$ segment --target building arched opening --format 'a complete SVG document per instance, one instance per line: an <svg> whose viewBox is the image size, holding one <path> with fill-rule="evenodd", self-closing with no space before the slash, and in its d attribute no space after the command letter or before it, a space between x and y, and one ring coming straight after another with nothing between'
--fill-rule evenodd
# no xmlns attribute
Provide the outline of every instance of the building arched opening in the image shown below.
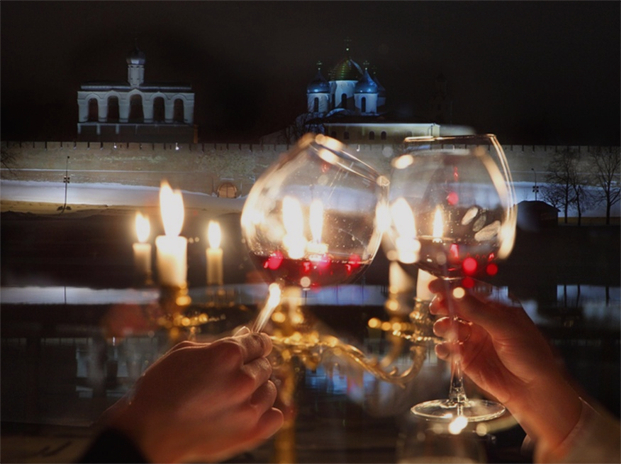
<svg viewBox="0 0 621 464"><path fill-rule="evenodd" d="M344 134L344 140L349 140L350 136L349 132L347 131L345 131Z"/></svg>
<svg viewBox="0 0 621 464"><path fill-rule="evenodd" d="M90 122L97 122L98 120L98 102L96 98L91 98L88 102L88 119L86 119Z"/></svg>
<svg viewBox="0 0 621 464"><path fill-rule="evenodd" d="M118 97L114 96L110 96L108 99L108 108L107 121L110 122L115 123L119 121L119 101Z"/></svg>
<svg viewBox="0 0 621 464"><path fill-rule="evenodd" d="M369 134L369 140L375 140L375 133L374 131L370 131Z"/></svg>
<svg viewBox="0 0 621 464"><path fill-rule="evenodd" d="M366 97L363 97L361 100L361 112L365 113L366 111Z"/></svg>
<svg viewBox="0 0 621 464"><path fill-rule="evenodd" d="M348 108L347 107L347 94L345 93L344 92L341 96L341 107L344 109Z"/></svg>
<svg viewBox="0 0 621 464"><path fill-rule="evenodd" d="M382 131L381 134L381 140L386 140L387 138L387 133L384 131Z"/></svg>
<svg viewBox="0 0 621 464"><path fill-rule="evenodd" d="M230 182L224 182L218 187L217 192L218 197L225 198L236 198L237 196L237 188Z"/></svg>
<svg viewBox="0 0 621 464"><path fill-rule="evenodd" d="M183 123L184 121L184 107L183 100L181 99L176 99L174 102L174 106L173 121L179 123Z"/></svg>
<svg viewBox="0 0 621 464"><path fill-rule="evenodd" d="M154 122L165 122L165 103L163 97L156 97L153 102L153 118Z"/></svg>
<svg viewBox="0 0 621 464"><path fill-rule="evenodd" d="M130 101L130 108L129 121L134 123L139 122L144 122L144 115L141 95L136 94L131 96Z"/></svg>
<svg viewBox="0 0 621 464"><path fill-rule="evenodd" d="M319 99L316 97L315 96L313 103L313 112L318 112L319 110Z"/></svg>

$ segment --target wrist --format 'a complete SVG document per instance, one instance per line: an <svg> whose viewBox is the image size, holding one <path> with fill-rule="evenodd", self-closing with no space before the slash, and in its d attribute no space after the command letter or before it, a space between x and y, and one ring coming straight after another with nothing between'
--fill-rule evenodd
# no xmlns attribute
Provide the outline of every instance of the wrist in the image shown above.
<svg viewBox="0 0 621 464"><path fill-rule="evenodd" d="M553 379L547 378L536 384L523 389L519 397L513 398L505 404L526 432L533 440L549 449L555 449L564 441L579 422L582 410L582 401L579 396L563 377Z"/></svg>

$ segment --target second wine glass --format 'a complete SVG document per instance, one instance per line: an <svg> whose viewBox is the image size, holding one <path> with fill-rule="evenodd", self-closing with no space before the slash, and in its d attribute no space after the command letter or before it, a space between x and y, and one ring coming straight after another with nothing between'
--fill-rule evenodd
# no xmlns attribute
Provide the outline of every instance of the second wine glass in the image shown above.
<svg viewBox="0 0 621 464"><path fill-rule="evenodd" d="M515 198L511 176L504 153L495 136L490 134L443 137L416 137L405 139L405 153L394 160L389 197L391 224L387 234L388 257L398 262L404 269L415 277L419 269L427 272L444 281L448 289L459 292L474 285L474 277L495 275L498 269L496 261L507 258L514 244L516 217ZM502 414L505 408L499 403L482 399L469 399L465 394L461 364L455 359L451 367L451 384L448 399L430 401L414 406L411 410L416 414L428 418L452 420L457 417L464 417L471 421L489 420ZM459 323L455 316L454 323Z"/></svg>

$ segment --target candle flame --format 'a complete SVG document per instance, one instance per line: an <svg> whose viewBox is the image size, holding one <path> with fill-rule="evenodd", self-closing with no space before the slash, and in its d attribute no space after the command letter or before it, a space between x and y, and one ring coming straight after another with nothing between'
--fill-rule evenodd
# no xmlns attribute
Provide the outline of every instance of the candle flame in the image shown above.
<svg viewBox="0 0 621 464"><path fill-rule="evenodd" d="M216 249L220 247L221 239L221 229L219 223L214 221L209 221L207 233L208 237L209 247L213 249Z"/></svg>
<svg viewBox="0 0 621 464"><path fill-rule="evenodd" d="M181 232L183 226L184 216L184 206L181 192L177 190L173 191L169 184L164 180L161 185L160 194L160 208L166 236L178 236Z"/></svg>
<svg viewBox="0 0 621 464"><path fill-rule="evenodd" d="M321 243L323 224L323 206L320 200L315 200L311 203L310 210L310 225L313 241L317 243Z"/></svg>
<svg viewBox="0 0 621 464"><path fill-rule="evenodd" d="M434 239L441 239L443 235L444 231L443 215L440 206L435 211L433 225L433 231L432 236L433 234Z"/></svg>
<svg viewBox="0 0 621 464"><path fill-rule="evenodd" d="M147 215L143 215L139 212L137 212L135 222L136 232L138 239L139 243L145 243L150 235L150 223Z"/></svg>

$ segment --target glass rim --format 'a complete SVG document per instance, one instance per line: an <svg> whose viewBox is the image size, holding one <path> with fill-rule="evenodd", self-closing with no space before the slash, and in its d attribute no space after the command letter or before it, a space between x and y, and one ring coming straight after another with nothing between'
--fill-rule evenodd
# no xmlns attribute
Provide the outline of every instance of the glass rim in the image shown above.
<svg viewBox="0 0 621 464"><path fill-rule="evenodd" d="M299 139L298 144L299 150L303 150L308 147L312 148L317 156L324 161L329 164L345 170L368 180L374 182L383 187L388 186L388 179L371 165L367 163L351 153L349 146L338 140L323 134L306 133ZM357 166L348 166L346 162L355 162ZM293 151L298 154L298 149Z"/></svg>
<svg viewBox="0 0 621 464"><path fill-rule="evenodd" d="M484 134L469 134L457 135L435 136L418 136L406 137L403 142L403 143L432 142L446 142L448 143L453 142L456 140L464 140L462 141L481 139L497 140L496 135L491 133L486 133Z"/></svg>

